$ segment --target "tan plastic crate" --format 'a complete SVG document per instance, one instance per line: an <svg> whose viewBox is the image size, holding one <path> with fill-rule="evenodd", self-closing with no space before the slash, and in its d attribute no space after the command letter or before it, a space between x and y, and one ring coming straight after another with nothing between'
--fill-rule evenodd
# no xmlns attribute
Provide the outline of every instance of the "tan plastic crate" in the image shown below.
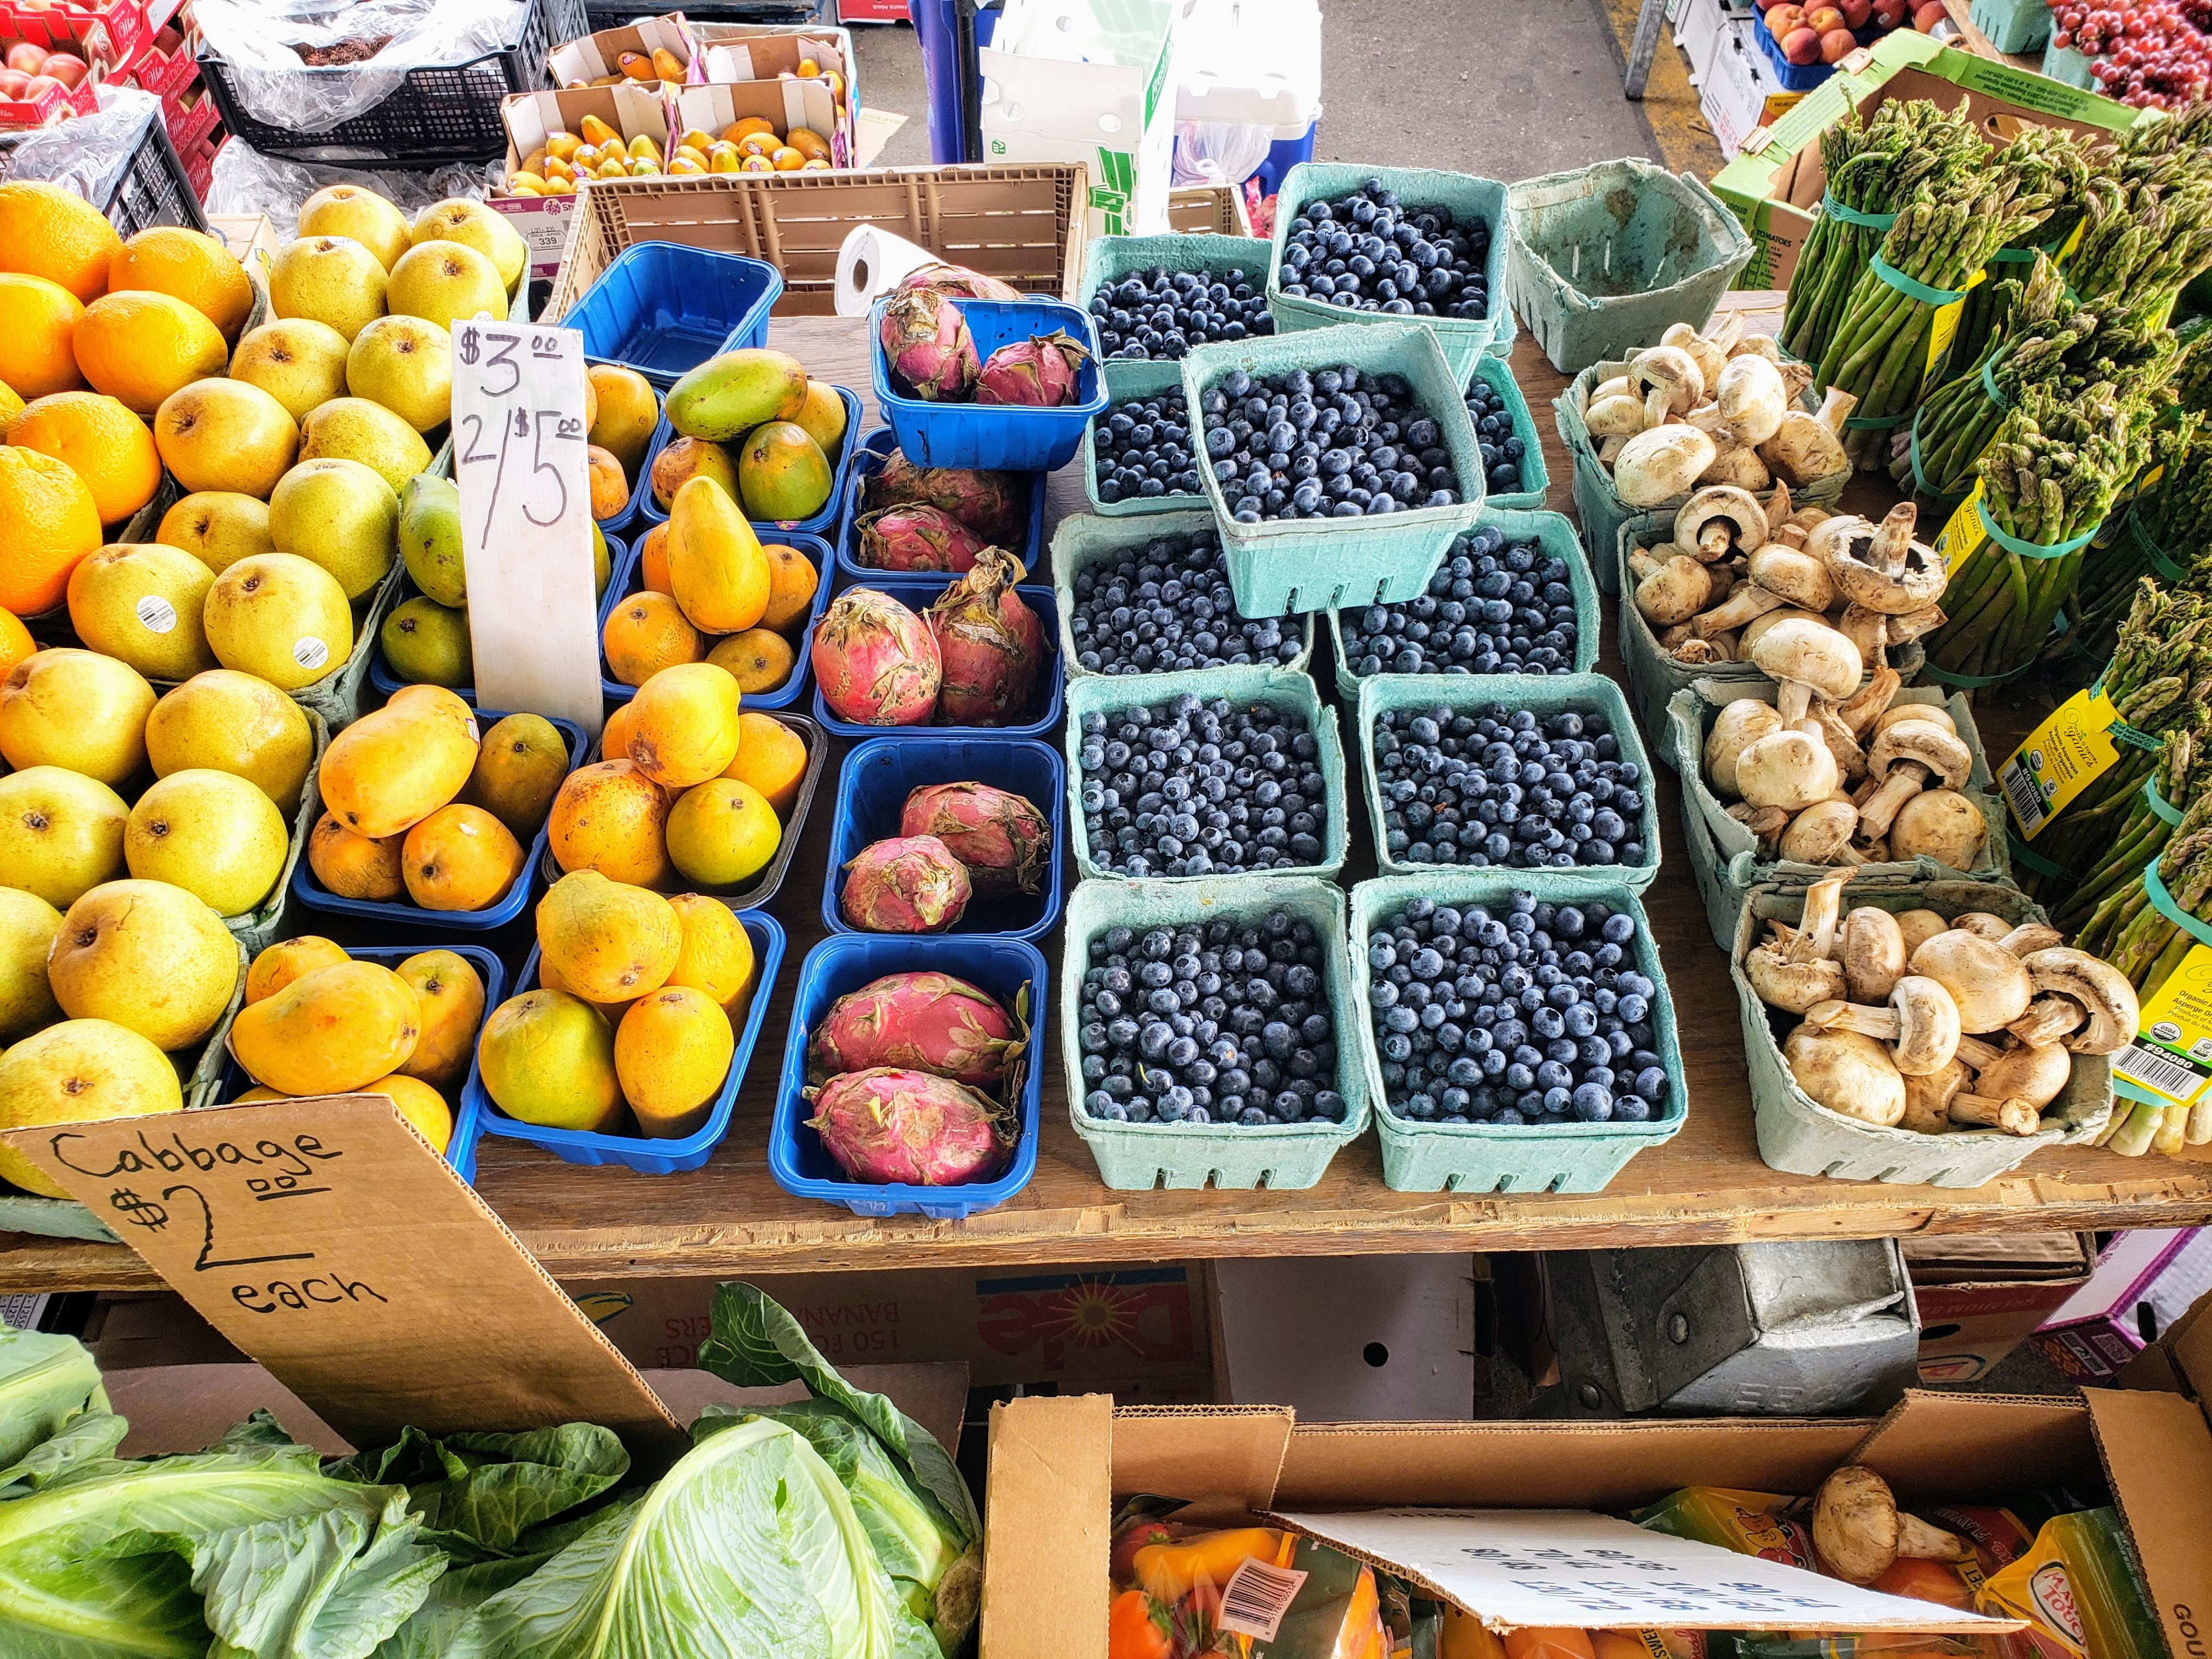
<svg viewBox="0 0 2212 1659"><path fill-rule="evenodd" d="M1252 234L1241 192L1233 185L1187 187L1170 191L1168 214L1170 230L1178 234L1213 234L1249 238Z"/></svg>
<svg viewBox="0 0 2212 1659"><path fill-rule="evenodd" d="M1054 164L706 176L594 181L584 188L544 320L563 316L618 253L637 242L660 240L762 259L776 266L786 281L775 315L832 315L838 251L853 228L871 223L1029 293L1067 297L1080 272L1088 174L1084 166Z"/></svg>

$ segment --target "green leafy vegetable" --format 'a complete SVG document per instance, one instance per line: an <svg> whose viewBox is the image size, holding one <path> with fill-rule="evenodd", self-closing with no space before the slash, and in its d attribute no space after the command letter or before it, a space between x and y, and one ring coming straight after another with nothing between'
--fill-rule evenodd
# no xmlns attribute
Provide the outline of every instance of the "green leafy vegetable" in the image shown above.
<svg viewBox="0 0 2212 1659"><path fill-rule="evenodd" d="M88 1351L73 1338L18 1330L0 1324L0 1486L14 1478L13 1467L74 1419L88 1412L106 1413L108 1405L98 1368Z"/></svg>
<svg viewBox="0 0 2212 1659"><path fill-rule="evenodd" d="M463 1560L512 1553L530 1529L611 1489L628 1470L629 1457L613 1432L593 1424L567 1424L556 1428L516 1433L469 1432L436 1438L410 1426L392 1447L332 1462L324 1471L332 1478L408 1487L412 1507L444 1547Z"/></svg>
<svg viewBox="0 0 2212 1659"><path fill-rule="evenodd" d="M21 1498L40 1490L79 1466L110 1458L128 1434L127 1420L109 1412L87 1412L74 1418L42 1443L28 1450L13 1464L0 1468L0 1501Z"/></svg>

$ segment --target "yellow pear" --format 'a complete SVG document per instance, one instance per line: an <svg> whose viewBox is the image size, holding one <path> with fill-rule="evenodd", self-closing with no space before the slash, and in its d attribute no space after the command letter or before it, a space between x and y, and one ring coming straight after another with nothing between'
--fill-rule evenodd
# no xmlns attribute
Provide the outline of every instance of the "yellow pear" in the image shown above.
<svg viewBox="0 0 2212 1659"><path fill-rule="evenodd" d="M301 204L298 216L298 234L303 238L330 236L349 238L368 248L386 270L410 246L409 221L389 199L362 185L339 183L318 191Z"/></svg>
<svg viewBox="0 0 2212 1659"><path fill-rule="evenodd" d="M396 490L375 468L359 460L336 455L302 459L285 474L269 499L269 529L276 550L308 558L335 576L349 599L358 600L372 593L389 573L396 555L399 506Z"/></svg>
<svg viewBox="0 0 2212 1659"><path fill-rule="evenodd" d="M192 893L160 880L133 878L106 883L90 890L69 908L48 962L49 980L58 1003L71 1018L106 1018L137 1032L167 1051L198 1042L221 1020L243 977L239 946L216 912Z"/></svg>
<svg viewBox="0 0 2212 1659"><path fill-rule="evenodd" d="M270 894L283 872L289 839L287 822L269 797L253 783L227 772L194 768L173 774L151 784L131 811L125 834L125 855L132 877L180 886L225 918L254 911Z"/></svg>
<svg viewBox="0 0 2212 1659"><path fill-rule="evenodd" d="M62 1018L48 982L46 962L63 921L62 912L40 896L15 887L0 887L0 1042L13 1042L33 1031Z"/></svg>
<svg viewBox="0 0 2212 1659"><path fill-rule="evenodd" d="M149 760L158 778L190 769L209 769L232 774L254 784L288 817L296 811L315 746L310 719L300 704L258 676L216 668L197 675L162 696L146 721L145 733Z"/></svg>
<svg viewBox="0 0 2212 1659"><path fill-rule="evenodd" d="M411 240L416 247L438 240L465 245L489 259L496 270L504 290L512 290L522 274L528 259L528 246L504 215L480 202L451 198L420 210L411 229Z"/></svg>
<svg viewBox="0 0 2212 1659"><path fill-rule="evenodd" d="M234 492L264 500L296 455L300 432L294 417L275 397L248 382L218 377L199 380L170 395L159 407L153 424L156 447L166 466L185 490Z"/></svg>
<svg viewBox="0 0 2212 1659"><path fill-rule="evenodd" d="M617 1126L625 1109L615 1069L612 1032L606 1019L584 1000L564 992L539 988L505 1001L486 1020L477 1046L480 1076L491 1101L512 1119L544 1127L603 1133Z"/></svg>
<svg viewBox="0 0 2212 1659"><path fill-rule="evenodd" d="M113 544L87 557L70 573L67 599L72 626L85 646L125 663L149 679L180 681L216 665L201 623L203 606L215 574L193 554L161 544Z"/></svg>
<svg viewBox="0 0 2212 1659"><path fill-rule="evenodd" d="M88 890L126 874L124 839L129 808L110 787L86 776L54 766L37 766L0 776L0 869L6 870L10 885L33 894L53 907L66 908Z"/></svg>
<svg viewBox="0 0 2212 1659"><path fill-rule="evenodd" d="M20 1129L181 1111L184 1103L178 1073L161 1049L144 1037L108 1020L73 1018L35 1032L0 1055L0 1129ZM27 1191L49 1197L67 1197L66 1191L38 1170L27 1157L0 1140L0 1177Z"/></svg>
<svg viewBox="0 0 2212 1659"><path fill-rule="evenodd" d="M370 321L386 312L387 272L374 253L359 242L341 235L304 236L284 248L271 264L268 283L271 311L278 319L305 318L327 324L349 343Z"/></svg>
<svg viewBox="0 0 2212 1659"><path fill-rule="evenodd" d="M233 355L230 376L270 392L297 423L322 404L346 393L349 350L347 337L328 325L306 317L272 320L243 337Z"/></svg>
<svg viewBox="0 0 2212 1659"><path fill-rule="evenodd" d="M152 689L136 670L112 658L76 647L40 650L18 662L0 684L0 755L18 769L48 764L64 767L114 787L129 779L145 762L144 724L155 700Z"/></svg>
<svg viewBox="0 0 2212 1659"><path fill-rule="evenodd" d="M380 319L363 329L352 343L346 362L347 389L355 397L366 398L397 414L421 434L448 423L451 409L452 356L450 335L441 325L422 318L398 314Z"/></svg>
<svg viewBox="0 0 2212 1659"><path fill-rule="evenodd" d="M369 466L384 479L394 496L393 520L396 532L396 494L413 476L428 470L433 458L419 433L398 415L364 398L349 397L331 401L308 416L301 428L301 459L345 459Z"/></svg>
<svg viewBox="0 0 2212 1659"><path fill-rule="evenodd" d="M240 558L275 550L268 531L268 508L265 501L235 491L203 491L182 497L164 514L155 539L191 554L216 574Z"/></svg>
<svg viewBox="0 0 2212 1659"><path fill-rule="evenodd" d="M210 646L222 666L254 675L284 690L296 690L326 678L344 665L355 647L352 616L343 590L328 570L297 555L278 552L242 558L222 571L209 592L203 621Z"/></svg>
<svg viewBox="0 0 2212 1659"><path fill-rule="evenodd" d="M492 261L473 247L448 240L420 243L398 261L392 270L387 295L392 313L425 318L447 328L484 313L495 321L507 319L507 289Z"/></svg>

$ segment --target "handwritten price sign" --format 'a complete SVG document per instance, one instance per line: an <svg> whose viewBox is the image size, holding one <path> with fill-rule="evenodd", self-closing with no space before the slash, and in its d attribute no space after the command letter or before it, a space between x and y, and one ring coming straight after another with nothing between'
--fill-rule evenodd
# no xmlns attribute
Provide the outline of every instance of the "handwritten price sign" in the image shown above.
<svg viewBox="0 0 2212 1659"><path fill-rule="evenodd" d="M581 336L574 330L473 320L455 325L453 425L477 692L482 707L566 717L596 734L602 714Z"/></svg>

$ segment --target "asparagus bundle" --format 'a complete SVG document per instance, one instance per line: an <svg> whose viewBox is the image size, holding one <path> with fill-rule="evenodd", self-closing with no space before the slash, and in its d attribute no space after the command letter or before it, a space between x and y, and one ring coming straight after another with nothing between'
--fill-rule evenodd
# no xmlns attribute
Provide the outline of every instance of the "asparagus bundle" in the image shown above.
<svg viewBox="0 0 2212 1659"><path fill-rule="evenodd" d="M2070 597L2088 537L2110 513L2115 495L2139 473L2148 456L2148 434L2155 406L2148 397L2127 395L2101 381L2068 403L2047 386L2031 386L2005 420L1978 471L1981 486L1977 520L1966 528L1965 556L1954 560L1944 604L1950 618L1928 641L1928 662L1952 684L1995 684L2033 664L2057 611ZM1996 538L2038 550L2023 555Z"/></svg>
<svg viewBox="0 0 2212 1659"><path fill-rule="evenodd" d="M1883 226L1857 222L1848 215L1888 216L1901 209L1923 181L1947 185L1957 173L1980 162L1987 147L1963 111L1948 115L1927 100L1905 100L1884 105L1869 124L1850 107L1820 139L1827 200L1840 204L1843 213L1823 209L1816 217L1789 287L1780 343L1790 353L1806 362L1819 362L1839 324L1854 286L1884 240Z"/></svg>
<svg viewBox="0 0 2212 1659"><path fill-rule="evenodd" d="M2085 556L2074 610L2074 639L2093 659L2106 647L2140 580L2147 576L2199 589L2212 580L2212 434L2204 430L2203 416L2189 412L2175 425L2160 428L2152 434L2149 477L2155 477L2116 521L2104 527Z"/></svg>
<svg viewBox="0 0 2212 1659"><path fill-rule="evenodd" d="M2063 264L2064 277L2085 309L2126 315L2152 328L2164 327L2183 289L2212 264L2212 147L2197 136L2207 124L2195 119L2154 123L2103 152L2082 198L2083 235Z"/></svg>
<svg viewBox="0 0 2212 1659"><path fill-rule="evenodd" d="M2077 224L2090 176L2090 160L2079 137L2061 128L2036 125L2024 129L2004 150L2006 163L2037 187L2048 189L2056 198L2052 210L2041 224L2018 234L1990 258L1992 279L1970 291L1963 306L1942 373L1952 375L1977 366L1989 347L2010 325L2013 305L2021 295L2017 286L1995 279L2001 270L2041 263L2042 250L2060 247Z"/></svg>
<svg viewBox="0 0 2212 1659"><path fill-rule="evenodd" d="M2155 807L2141 783L2124 794L2110 799L2097 815L2105 849L2085 874L2051 908L2053 925L2069 933L2086 929L2106 901L2139 879L2145 865L2160 855L2173 834L2174 823ZM2148 782L2168 807L2193 800L2212 777L2212 715L2202 708L2185 706L2179 724L2169 729L2148 775Z"/></svg>
<svg viewBox="0 0 2212 1659"><path fill-rule="evenodd" d="M2181 349L2172 385L2183 411L2212 415L2212 317L2197 317L2177 327L2174 331Z"/></svg>

